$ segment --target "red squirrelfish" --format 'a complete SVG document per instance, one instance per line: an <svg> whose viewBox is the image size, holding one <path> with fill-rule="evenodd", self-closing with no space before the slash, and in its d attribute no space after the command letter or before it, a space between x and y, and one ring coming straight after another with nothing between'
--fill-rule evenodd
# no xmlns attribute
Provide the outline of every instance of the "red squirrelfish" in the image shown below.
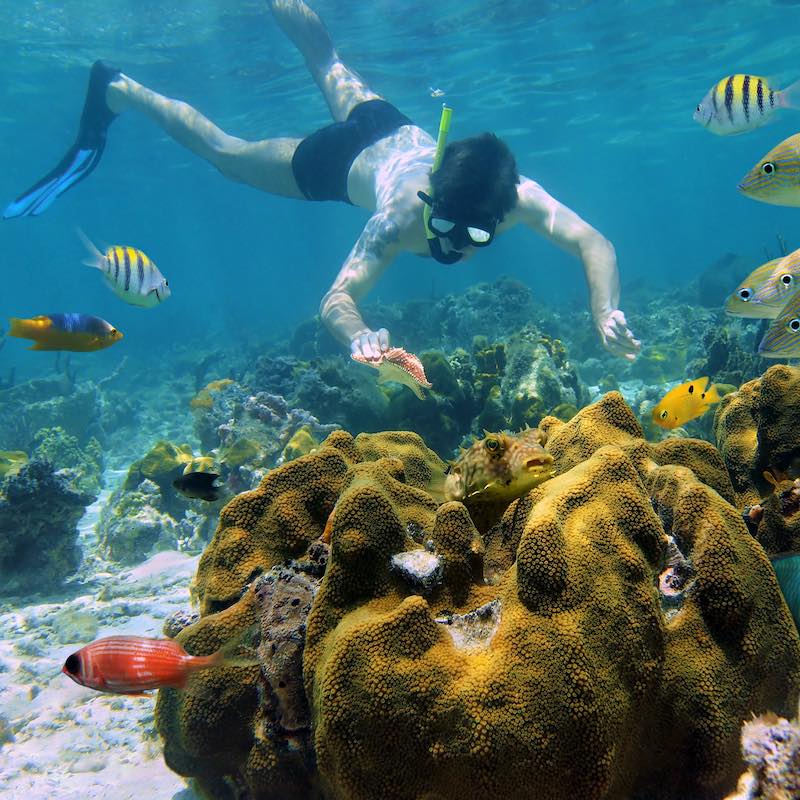
<svg viewBox="0 0 800 800"><path fill-rule="evenodd" d="M146 690L166 688L184 689L190 675L196 671L221 666L226 662L222 650L207 656L191 656L175 640L119 635L102 638L82 648L67 658L62 671L78 684L103 692L121 694L140 694Z"/></svg>

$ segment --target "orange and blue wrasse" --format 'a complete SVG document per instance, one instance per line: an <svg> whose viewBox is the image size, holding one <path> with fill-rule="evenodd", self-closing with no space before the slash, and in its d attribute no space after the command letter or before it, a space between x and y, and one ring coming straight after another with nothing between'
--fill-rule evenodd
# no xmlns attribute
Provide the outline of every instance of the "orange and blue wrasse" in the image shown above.
<svg viewBox="0 0 800 800"><path fill-rule="evenodd" d="M28 319L10 317L10 327L8 335L32 340L36 343L27 349L35 350L88 352L107 348L119 341L124 335L104 319L83 313L44 314Z"/></svg>
<svg viewBox="0 0 800 800"><path fill-rule="evenodd" d="M797 107L800 102L800 81L793 84L782 90L771 87L766 78L745 74L734 74L721 79L710 89L696 107L693 118L711 132L720 135L729 135L747 132L765 124L777 109Z"/></svg>
<svg viewBox="0 0 800 800"><path fill-rule="evenodd" d="M224 665L227 661L221 650L209 656L191 656L174 640L119 635L99 639L75 652L66 659L62 671L78 684L101 692L124 694L139 694L147 690L167 688L183 689L194 672Z"/></svg>
<svg viewBox="0 0 800 800"><path fill-rule="evenodd" d="M781 142L758 161L744 177L738 186L739 190L748 197L765 203L786 206L800 206L800 134L795 134Z"/></svg>
<svg viewBox="0 0 800 800"><path fill-rule="evenodd" d="M719 402L720 397L714 385L709 385L709 377L703 377L695 380L686 382L670 390L652 410L652 418L653 422L663 428L674 429L703 414L715 403Z"/></svg>
<svg viewBox="0 0 800 800"><path fill-rule="evenodd" d="M725 311L730 315L749 318L770 319L776 318L787 301L797 288L800 277L800 248L790 254L767 262L749 274L728 298L725 305Z"/></svg>
<svg viewBox="0 0 800 800"><path fill-rule="evenodd" d="M759 355L766 358L800 358L800 291L795 291L770 325L759 344L758 351Z"/></svg>
<svg viewBox="0 0 800 800"><path fill-rule="evenodd" d="M108 247L105 253L100 252L90 240L79 230L79 234L90 253L84 263L101 271L104 275L108 286L124 301L135 306L145 308L156 306L168 298L171 293L168 283L153 261L142 251L134 247L117 245Z"/></svg>

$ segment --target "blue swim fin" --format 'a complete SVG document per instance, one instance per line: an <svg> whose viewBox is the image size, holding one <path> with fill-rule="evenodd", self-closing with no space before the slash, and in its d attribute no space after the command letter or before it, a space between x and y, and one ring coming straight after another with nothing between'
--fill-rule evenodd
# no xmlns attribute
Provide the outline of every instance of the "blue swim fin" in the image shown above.
<svg viewBox="0 0 800 800"><path fill-rule="evenodd" d="M102 61L96 61L92 67L77 138L66 154L55 168L7 206L3 213L4 219L26 216L37 216L47 209L60 195L89 175L98 164L105 146L108 127L117 115L111 112L105 101L105 94L108 84L120 74L119 70Z"/></svg>

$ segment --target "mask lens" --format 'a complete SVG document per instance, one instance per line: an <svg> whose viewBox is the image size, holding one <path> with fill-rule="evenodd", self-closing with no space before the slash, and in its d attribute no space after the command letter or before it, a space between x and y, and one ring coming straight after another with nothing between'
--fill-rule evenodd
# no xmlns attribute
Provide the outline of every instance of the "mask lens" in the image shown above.
<svg viewBox="0 0 800 800"><path fill-rule="evenodd" d="M455 227L455 223L452 221L437 217L432 217L430 221L430 226L437 234L447 234Z"/></svg>
<svg viewBox="0 0 800 800"><path fill-rule="evenodd" d="M468 236L473 243L479 245L488 243L491 237L491 232L479 228L468 226L467 229Z"/></svg>

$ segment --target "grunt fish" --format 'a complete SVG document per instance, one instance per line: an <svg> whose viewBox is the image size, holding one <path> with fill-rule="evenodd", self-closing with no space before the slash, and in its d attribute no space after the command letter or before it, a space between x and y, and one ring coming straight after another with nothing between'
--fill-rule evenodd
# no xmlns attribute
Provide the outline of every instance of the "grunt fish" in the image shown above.
<svg viewBox="0 0 800 800"><path fill-rule="evenodd" d="M800 357L800 290L796 290L790 297L770 325L763 337L758 347L758 354L766 358L795 358Z"/></svg>
<svg viewBox="0 0 800 800"><path fill-rule="evenodd" d="M738 186L741 192L752 199L771 204L787 206L800 206L800 134L795 134L783 141L767 153L744 177Z"/></svg>
<svg viewBox="0 0 800 800"><path fill-rule="evenodd" d="M773 319L777 316L791 293L795 290L800 273L800 249L792 253L765 263L749 274L729 296L725 304L725 312L729 315L748 318Z"/></svg>

